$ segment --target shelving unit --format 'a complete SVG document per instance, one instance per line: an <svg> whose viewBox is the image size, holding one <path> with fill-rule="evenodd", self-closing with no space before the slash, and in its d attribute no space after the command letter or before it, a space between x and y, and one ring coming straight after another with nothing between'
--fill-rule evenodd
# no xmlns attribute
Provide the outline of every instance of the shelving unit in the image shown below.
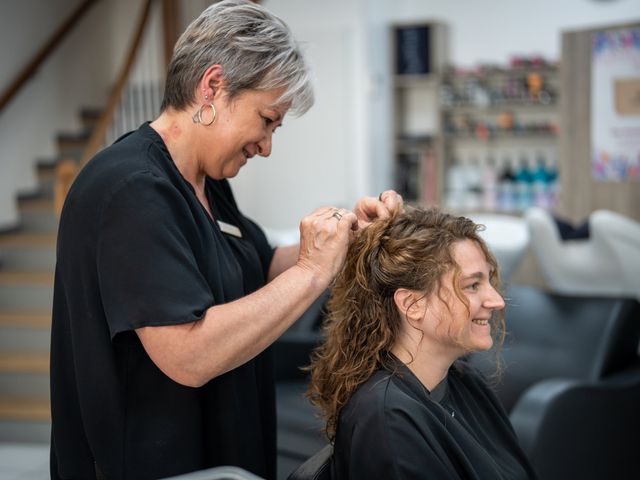
<svg viewBox="0 0 640 480"><path fill-rule="evenodd" d="M447 42L448 31L446 25L432 20L392 25L391 31L393 50L393 77L394 133L395 189L404 196L405 201L432 204L439 203L442 176L439 166L439 130L438 97L442 73L448 61Z"/></svg>
<svg viewBox="0 0 640 480"><path fill-rule="evenodd" d="M480 71L464 72L451 70L442 75L440 87L440 118L442 142L441 166L444 173L442 203L449 209L471 211L497 211L515 213L533 204L551 208L557 200L555 177L557 173L559 114L558 108L559 86L558 66L541 63L540 65L505 68L486 68Z"/></svg>
<svg viewBox="0 0 640 480"><path fill-rule="evenodd" d="M440 22L424 21L391 26L393 58L394 147L396 188L408 202L440 206L449 210L510 213L517 214L532 204L552 208L557 202L557 181L560 77L558 65L548 63L542 59L520 59L520 63L510 67L485 67L470 72L448 67L448 28Z"/></svg>

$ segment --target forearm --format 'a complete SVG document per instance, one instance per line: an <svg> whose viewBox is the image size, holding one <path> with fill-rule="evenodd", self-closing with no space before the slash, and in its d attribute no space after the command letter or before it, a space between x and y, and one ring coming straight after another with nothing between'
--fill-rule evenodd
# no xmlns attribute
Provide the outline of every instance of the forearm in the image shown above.
<svg viewBox="0 0 640 480"><path fill-rule="evenodd" d="M285 246L276 248L270 266L268 274L268 281L271 281L283 272L295 265L299 254L299 244Z"/></svg>
<svg viewBox="0 0 640 480"><path fill-rule="evenodd" d="M309 269L294 265L265 286L252 294L227 304L217 305L208 309L203 319L191 324L160 327L148 327L137 330L140 338L153 361L162 371L176 382L190 386L198 386L249 361L275 341L311 304L328 286L328 280Z"/></svg>

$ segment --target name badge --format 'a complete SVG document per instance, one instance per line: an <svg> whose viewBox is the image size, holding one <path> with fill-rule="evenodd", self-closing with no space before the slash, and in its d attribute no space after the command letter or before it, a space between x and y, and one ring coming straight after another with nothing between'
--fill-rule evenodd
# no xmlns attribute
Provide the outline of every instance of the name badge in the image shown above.
<svg viewBox="0 0 640 480"><path fill-rule="evenodd" d="M242 238L242 234L239 228L236 226L217 220L217 223L219 227L222 232L236 237L238 238Z"/></svg>

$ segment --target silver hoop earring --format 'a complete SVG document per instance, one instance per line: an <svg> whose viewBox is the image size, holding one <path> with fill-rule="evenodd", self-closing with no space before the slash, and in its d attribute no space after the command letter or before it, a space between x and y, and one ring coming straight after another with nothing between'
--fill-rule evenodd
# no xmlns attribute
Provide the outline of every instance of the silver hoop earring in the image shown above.
<svg viewBox="0 0 640 480"><path fill-rule="evenodd" d="M212 125L215 121L217 117L217 113L215 107L212 103L208 103L210 104L205 104L201 106L192 118L192 121L197 124L200 124L204 126L208 126ZM207 107L211 108L212 117L210 121L206 124L203 120L203 112Z"/></svg>

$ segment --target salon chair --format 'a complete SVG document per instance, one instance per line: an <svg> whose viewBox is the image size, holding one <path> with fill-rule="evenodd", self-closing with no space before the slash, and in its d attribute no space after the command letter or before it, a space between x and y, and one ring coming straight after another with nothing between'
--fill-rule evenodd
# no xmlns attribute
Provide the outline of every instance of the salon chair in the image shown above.
<svg viewBox="0 0 640 480"><path fill-rule="evenodd" d="M565 379L553 379L540 382L528 389L515 406L510 417L517 435L526 454L542 480L563 480L576 477L582 480L619 479L640 478L640 460L637 455L640 431L640 364L597 381L585 381Z"/></svg>
<svg viewBox="0 0 640 480"><path fill-rule="evenodd" d="M636 452L640 434L640 359L638 352L640 337L640 304L633 298L587 297L550 293L534 287L513 285L505 293L507 335L501 355L504 365L502 375L493 387L508 412L517 435L526 453L542 480L568 479L640 478L640 460ZM494 359L489 351L470 355L470 362L482 370L490 380L495 370Z"/></svg>
<svg viewBox="0 0 640 480"><path fill-rule="evenodd" d="M603 239L613 253L621 267L623 279L626 285L626 291L640 301L640 222L615 212L605 209L594 211L590 218L592 234Z"/></svg>
<svg viewBox="0 0 640 480"><path fill-rule="evenodd" d="M534 287L513 285L505 293L505 314L507 333L501 354L503 369L501 377L495 381L494 390L509 413L525 390L538 382L558 378L585 381L598 381L637 362L640 337L640 305L635 299L621 298L572 296L548 292ZM481 370L490 380L495 372L494 351L474 353L470 357L470 362Z"/></svg>
<svg viewBox="0 0 640 480"><path fill-rule="evenodd" d="M608 228L594 228L592 216L589 220L590 237L585 239L562 240L558 227L551 213L539 207L532 207L525 212L524 217L529 229L531 245L546 282L553 291L571 295L629 297L633 292L623 274L623 264L611 245Z"/></svg>
<svg viewBox="0 0 640 480"><path fill-rule="evenodd" d="M289 476L287 480L331 480L330 463L333 452L333 448L332 445L327 445L312 456L301 465Z"/></svg>

